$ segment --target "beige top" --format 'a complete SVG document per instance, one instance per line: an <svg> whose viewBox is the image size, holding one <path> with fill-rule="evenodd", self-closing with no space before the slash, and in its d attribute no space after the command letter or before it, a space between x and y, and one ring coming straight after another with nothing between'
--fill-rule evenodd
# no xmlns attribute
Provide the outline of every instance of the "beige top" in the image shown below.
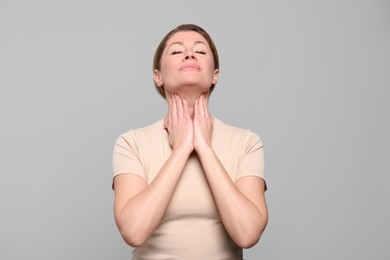
<svg viewBox="0 0 390 260"><path fill-rule="evenodd" d="M133 259L140 260L144 259L151 260L173 259L188 260L211 259L215 260L222 259L242 259L242 250L232 240L226 231L220 218L201 165L197 156L194 152L190 157L185 167L176 189L160 225L143 246L133 249ZM163 125L163 121L161 120L149 126L124 133L116 140L113 156L113 171L114 177L119 174L129 173L139 175L150 184L172 152L168 139L168 135ZM251 131L234 127L215 119L212 140L213 149L233 181L243 176L257 176L264 179L264 161L263 146L259 137Z"/></svg>

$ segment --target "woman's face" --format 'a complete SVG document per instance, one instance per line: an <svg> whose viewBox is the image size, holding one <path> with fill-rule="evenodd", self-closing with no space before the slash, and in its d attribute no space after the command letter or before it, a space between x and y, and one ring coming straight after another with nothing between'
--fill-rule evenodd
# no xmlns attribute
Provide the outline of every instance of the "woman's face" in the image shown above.
<svg viewBox="0 0 390 260"><path fill-rule="evenodd" d="M173 93L184 94L189 92L202 94L209 91L211 85L216 83L218 75L218 70L214 68L212 52L205 38L197 32L189 31L184 31L173 34L167 42L161 58L161 63L160 70L154 70L154 79L158 87L164 86L166 96L173 94Z"/></svg>

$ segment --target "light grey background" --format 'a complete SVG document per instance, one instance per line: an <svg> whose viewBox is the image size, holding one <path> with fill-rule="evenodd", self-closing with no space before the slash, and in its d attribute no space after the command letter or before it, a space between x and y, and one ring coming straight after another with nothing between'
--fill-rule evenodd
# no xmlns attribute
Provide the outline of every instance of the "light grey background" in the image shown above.
<svg viewBox="0 0 390 260"><path fill-rule="evenodd" d="M162 37L172 28L182 23L196 23L205 28L215 40L220 54L221 70L220 80L211 99L211 108L214 115L227 123L251 129L262 136L265 146L268 184L269 224L259 244L245 252L245 259L390 259L389 161L390 14L390 1L116 1L42 1L8 1L0 0L0 149L1 155L0 174L0 259L129 259L131 249L122 242L112 215L111 158L113 144L117 136L131 128L141 127L164 117L166 105L154 89L151 70L154 51Z"/></svg>

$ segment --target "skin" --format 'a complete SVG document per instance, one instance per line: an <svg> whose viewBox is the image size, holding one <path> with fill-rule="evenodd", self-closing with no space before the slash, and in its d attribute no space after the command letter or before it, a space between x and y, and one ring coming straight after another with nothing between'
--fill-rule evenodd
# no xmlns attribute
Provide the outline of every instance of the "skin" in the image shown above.
<svg viewBox="0 0 390 260"><path fill-rule="evenodd" d="M154 70L154 80L159 87L164 87L168 106L168 113L164 120L172 149L172 153L163 166L153 181L148 185L143 178L133 174L120 174L114 180L115 191L114 212L116 222L123 238L130 246L139 247L150 237L161 221L187 161L192 152L196 152L202 166L222 221L228 233L238 246L245 248L251 247L257 243L267 224L268 218L268 212L265 197L265 183L261 178L252 176L242 177L233 182L216 155L211 145L213 128L213 119L208 109L209 90L212 83L216 84L218 77L218 70L214 69L211 51L205 39L200 34L190 31L175 33L168 41L161 60L161 70Z"/></svg>

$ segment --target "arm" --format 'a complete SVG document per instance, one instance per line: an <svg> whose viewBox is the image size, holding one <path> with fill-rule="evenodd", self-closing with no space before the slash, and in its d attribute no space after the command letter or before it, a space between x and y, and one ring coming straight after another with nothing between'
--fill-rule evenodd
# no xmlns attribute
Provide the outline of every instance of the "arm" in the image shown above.
<svg viewBox="0 0 390 260"><path fill-rule="evenodd" d="M199 157L223 223L227 231L231 237L240 247L247 248L256 244L265 228L268 220L268 213L264 194L265 188L265 183L261 178L253 176L240 178L234 183L231 179L211 147L212 119L208 111L205 97L200 97L195 106L194 129L194 147Z"/></svg>
<svg viewBox="0 0 390 260"><path fill-rule="evenodd" d="M186 154L176 150L168 159L156 177L149 186L144 179L136 175L130 174L121 174L114 179L115 192L114 211L116 223L124 240L131 246L137 247L142 245L149 237L158 226L168 205L175 188L188 157Z"/></svg>
<svg viewBox="0 0 390 260"><path fill-rule="evenodd" d="M183 102L173 98L170 102L169 120L167 127L171 144L173 148L173 152L149 186L143 178L133 174L120 174L114 180L115 193L114 208L114 214L117 225L124 240L131 246L137 247L142 245L150 236L158 226L168 205L189 156L193 149L192 125L191 118L183 111L188 108L186 104L183 108Z"/></svg>
<svg viewBox="0 0 390 260"><path fill-rule="evenodd" d="M236 244L243 248L249 248L256 244L266 226L268 219L268 213L264 193L265 187L264 182L261 178L253 176L240 178L234 183L229 176L214 152L211 147L198 150L198 154L204 170L223 223L227 231Z"/></svg>

